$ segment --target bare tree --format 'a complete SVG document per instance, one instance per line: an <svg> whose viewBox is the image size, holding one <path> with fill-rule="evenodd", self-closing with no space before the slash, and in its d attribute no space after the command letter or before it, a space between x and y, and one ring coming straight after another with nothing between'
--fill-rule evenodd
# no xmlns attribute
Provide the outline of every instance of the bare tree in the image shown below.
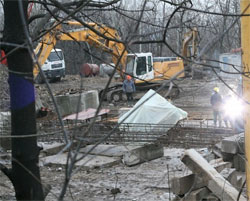
<svg viewBox="0 0 250 201"><path fill-rule="evenodd" d="M38 164L39 148L36 142L36 129L35 106L35 98L33 82L33 64L28 44L29 42L29 38L27 26L27 11L28 1L4 1L4 20L5 18L3 40L4 42L12 45L6 45L4 49L8 55L9 77L11 108L12 142L12 169L7 169L3 167L3 171L9 178L12 182L15 189L17 200L42 200L44 199L40 176Z"/></svg>

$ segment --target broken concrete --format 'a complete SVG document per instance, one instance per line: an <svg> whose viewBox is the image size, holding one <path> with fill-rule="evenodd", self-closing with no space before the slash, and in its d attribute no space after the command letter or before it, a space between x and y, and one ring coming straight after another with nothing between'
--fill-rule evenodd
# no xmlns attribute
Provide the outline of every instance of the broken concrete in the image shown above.
<svg viewBox="0 0 250 201"><path fill-rule="evenodd" d="M125 152L130 151L141 147L143 146L135 146L127 145L129 146L122 145L124 146L114 145L99 145L94 148L94 150L93 147L96 145L89 145L85 147L81 149L80 148L80 153L87 153L95 155L107 156L112 157L122 157Z"/></svg>
<svg viewBox="0 0 250 201"><path fill-rule="evenodd" d="M240 172L236 171L232 174L230 183L237 189L241 189L245 180L246 180L246 173L244 172Z"/></svg>
<svg viewBox="0 0 250 201"><path fill-rule="evenodd" d="M233 157L233 166L236 170L241 172L245 172L246 161L245 160L245 155L243 154L235 154Z"/></svg>
<svg viewBox="0 0 250 201"><path fill-rule="evenodd" d="M226 168L224 169L220 172L221 175L232 184L232 178L236 171L236 169L234 168Z"/></svg>
<svg viewBox="0 0 250 201"><path fill-rule="evenodd" d="M195 175L196 174L190 174L182 177L171 179L171 188L174 194L179 195L184 195L191 190L196 190L198 189L206 186L206 183L200 177ZM219 172L226 168L230 168L232 165L231 163L227 162L223 162L223 161L218 163L219 160L215 160L212 162L212 166Z"/></svg>
<svg viewBox="0 0 250 201"><path fill-rule="evenodd" d="M240 134L238 134L234 136L225 138L222 140L221 147L221 151L225 153L233 154L240 153L244 153L244 140L241 139L244 138L244 133Z"/></svg>
<svg viewBox="0 0 250 201"><path fill-rule="evenodd" d="M86 156L75 164L76 167L79 167L83 169L90 169L98 167L98 168L105 167L110 167L116 164L120 163L121 159L116 157L111 157L92 155L86 155ZM68 155L68 153L62 153L64 154L55 155L46 157L41 159L40 165L49 166L59 167L66 166L67 159ZM82 157L84 155L79 153L77 157L78 159Z"/></svg>
<svg viewBox="0 0 250 201"><path fill-rule="evenodd" d="M123 156L123 163L128 166L131 166L139 164L145 162L162 157L164 154L163 146L162 145L152 144L145 145L145 146L125 152Z"/></svg>
<svg viewBox="0 0 250 201"><path fill-rule="evenodd" d="M202 178L206 185L218 198L222 200L233 201L237 200L238 192L234 187L217 172L200 154L193 149L190 149L186 151L184 157L183 155L182 162L186 165L196 174L202 175ZM241 201L245 200L245 199L242 195L239 200Z"/></svg>
<svg viewBox="0 0 250 201"><path fill-rule="evenodd" d="M198 201L203 200L204 197L208 196L211 191L208 188L204 187L199 189L198 189L194 191L190 192L190 194L189 194L182 199L180 200L187 201Z"/></svg>
<svg viewBox="0 0 250 201"><path fill-rule="evenodd" d="M79 111L81 111L85 110L89 108L97 108L99 104L99 100L98 91L96 90L92 90L80 94L66 95L56 96L55 98L59 108L59 110L62 116L63 116L78 112L77 111L77 110L79 99L80 99Z"/></svg>
<svg viewBox="0 0 250 201"><path fill-rule="evenodd" d="M46 143L39 143L37 144L43 148L43 150L39 153L43 156L49 156L57 154L65 148L65 144L63 143L55 142L50 144Z"/></svg>

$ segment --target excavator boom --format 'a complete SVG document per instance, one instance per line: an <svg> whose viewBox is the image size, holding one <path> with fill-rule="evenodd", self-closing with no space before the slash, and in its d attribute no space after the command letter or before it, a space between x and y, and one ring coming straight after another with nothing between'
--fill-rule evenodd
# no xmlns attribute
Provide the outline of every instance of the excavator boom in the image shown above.
<svg viewBox="0 0 250 201"><path fill-rule="evenodd" d="M57 40L70 41L83 41L87 43L103 50L111 54L112 56L113 63L117 64L120 57L121 57L119 64L121 65L124 70L125 66L127 52L124 45L120 40L119 34L115 29L102 25L94 23L86 23L92 29L84 28L74 29L70 31L63 31L61 24L57 25L50 31L43 36L42 41L38 45L35 50L35 52L38 56L38 62L41 67L43 65L50 54L51 50L55 47ZM65 23L71 26L82 26L82 24L78 22L74 21L70 21ZM35 78L39 72L39 68L35 65L34 73ZM123 71L119 69L121 74Z"/></svg>

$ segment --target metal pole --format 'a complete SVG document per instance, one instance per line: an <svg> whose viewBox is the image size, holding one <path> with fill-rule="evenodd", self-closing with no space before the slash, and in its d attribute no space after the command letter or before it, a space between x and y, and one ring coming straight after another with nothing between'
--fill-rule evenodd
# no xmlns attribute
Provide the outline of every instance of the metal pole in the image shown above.
<svg viewBox="0 0 250 201"><path fill-rule="evenodd" d="M242 63L245 72L249 72L250 60L250 16L245 16L241 17L241 42L243 54L242 55ZM249 201L250 195L250 117L250 105L246 103L245 114L245 146L246 166L246 173L247 193L247 197ZM250 79L244 76L243 79L243 94L244 100L250 102ZM241 0L241 13L248 14L250 14L250 10L249 3L250 5L250 0Z"/></svg>

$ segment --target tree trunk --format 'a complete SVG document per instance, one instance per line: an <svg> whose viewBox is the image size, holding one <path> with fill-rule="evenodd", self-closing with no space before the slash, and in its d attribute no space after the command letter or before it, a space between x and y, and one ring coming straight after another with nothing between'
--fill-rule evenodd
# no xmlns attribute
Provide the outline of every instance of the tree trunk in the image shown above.
<svg viewBox="0 0 250 201"><path fill-rule="evenodd" d="M15 191L17 200L44 200L38 163L39 149L37 145L36 128L35 109L35 100L32 68L33 70L33 64L32 59L28 51L28 45L24 48L19 48L13 52L14 46L5 46L4 49L9 55L7 58L9 70L9 81L11 105L11 136L21 136L17 138L12 138L12 169L9 176L13 184ZM25 29L28 26L24 26L23 19L27 22L27 11L28 1L8 0L4 0L4 26L3 41L13 44L27 44L27 38L25 34ZM23 10L19 8L19 4L23 4ZM26 136L33 134L35 136L29 137Z"/></svg>

